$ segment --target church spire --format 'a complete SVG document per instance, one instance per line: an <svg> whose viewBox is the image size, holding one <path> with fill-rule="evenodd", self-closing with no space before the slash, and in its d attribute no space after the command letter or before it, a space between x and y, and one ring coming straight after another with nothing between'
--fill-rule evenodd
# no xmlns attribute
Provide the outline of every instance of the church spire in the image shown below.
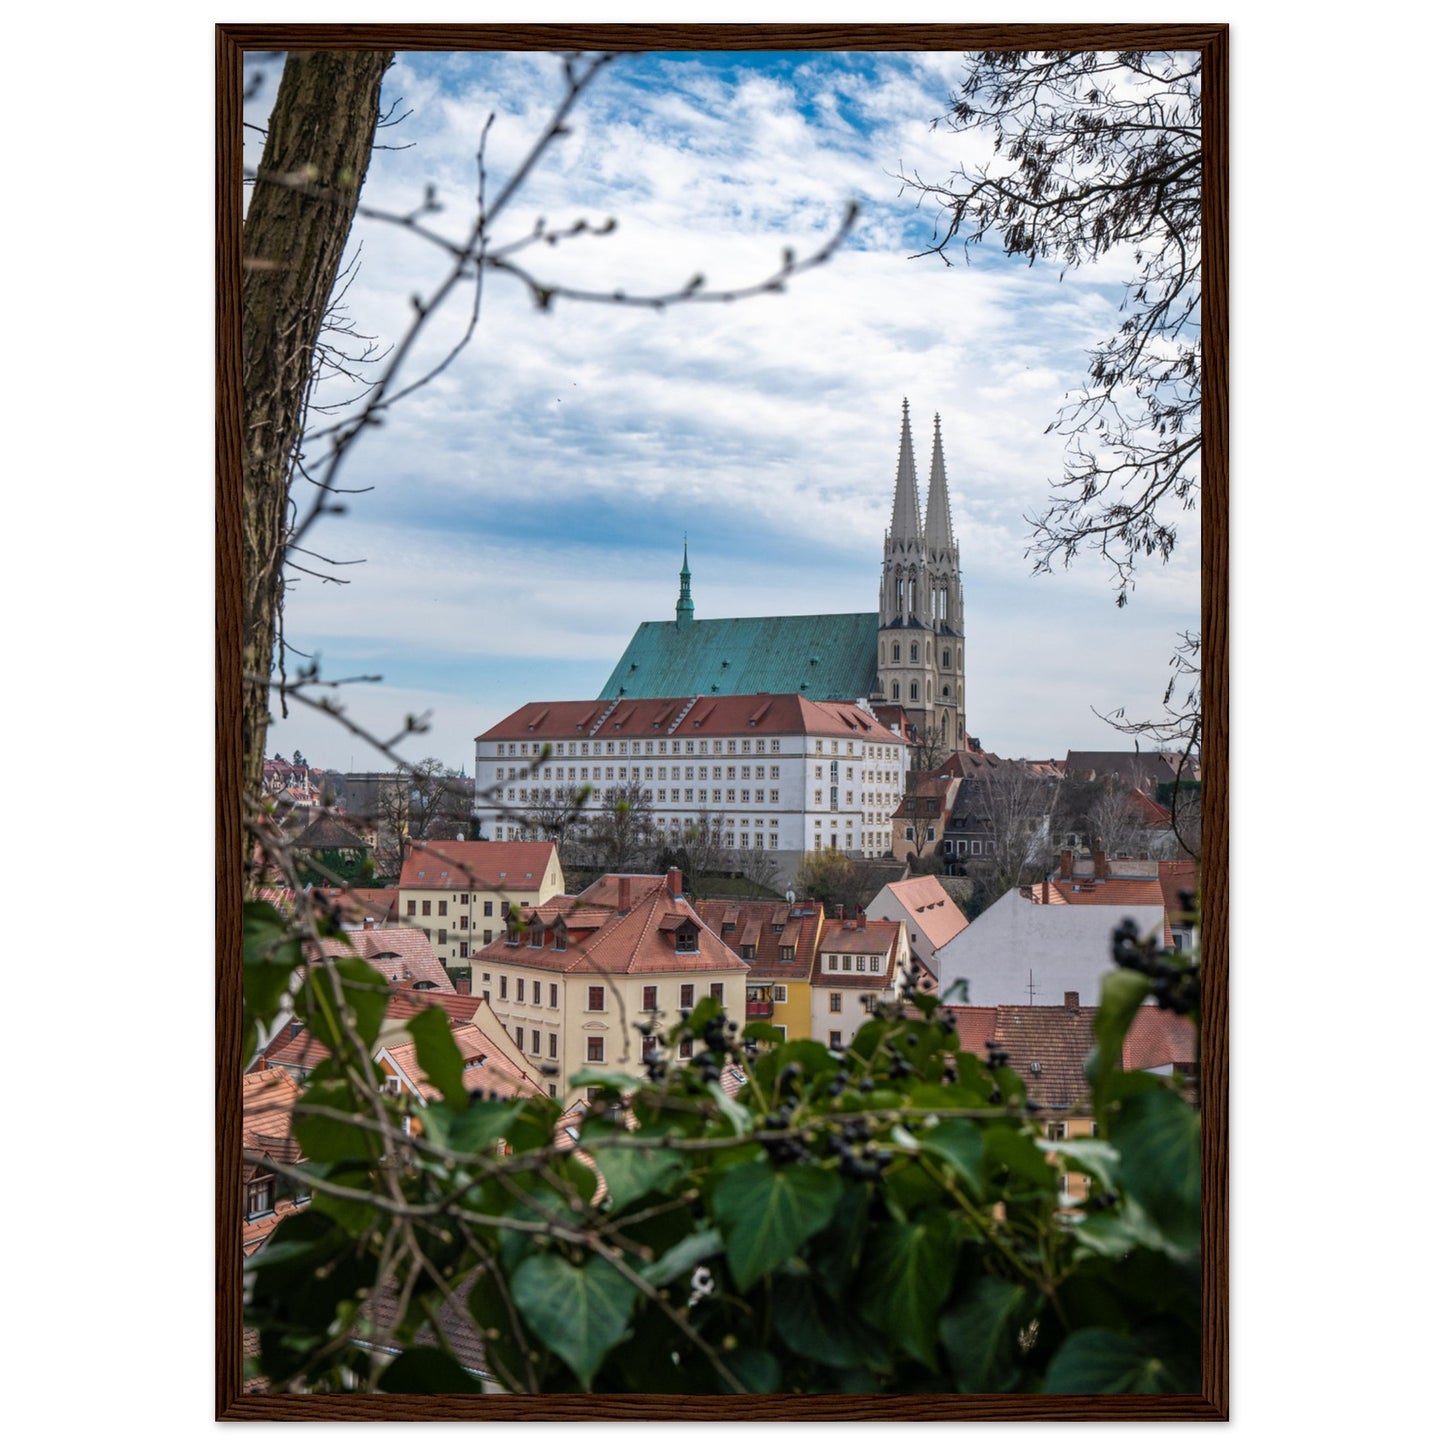
<svg viewBox="0 0 1445 1445"><path fill-rule="evenodd" d="M680 575L680 591L676 607L676 622L679 626L693 621L694 608L690 590L691 575L688 564L687 543L685 537L683 563Z"/></svg>
<svg viewBox="0 0 1445 1445"><path fill-rule="evenodd" d="M896 545L921 538L916 472L909 417L908 400L903 400L903 416L895 486L895 493L890 531L890 541Z"/></svg>
<svg viewBox="0 0 1445 1445"><path fill-rule="evenodd" d="M941 437L941 420L935 413L931 468L924 538L930 557L937 559L953 551L955 543Z"/></svg>

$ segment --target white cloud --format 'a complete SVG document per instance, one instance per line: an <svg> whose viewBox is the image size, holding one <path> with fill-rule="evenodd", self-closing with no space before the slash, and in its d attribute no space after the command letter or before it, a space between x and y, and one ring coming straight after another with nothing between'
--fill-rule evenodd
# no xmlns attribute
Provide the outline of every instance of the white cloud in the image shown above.
<svg viewBox="0 0 1445 1445"><path fill-rule="evenodd" d="M498 234L523 237L535 221L618 218L616 233L529 247L516 256L541 277L610 293L617 285L647 294L679 286L699 270L718 288L767 278L787 244L802 256L828 236L851 197L864 203L856 234L828 265L791 279L785 295L664 310L560 303L544 315L507 276L488 276L477 337L443 377L397 407L346 464L343 485L373 488L313 538L320 552L368 557L348 588L301 587L288 604L288 632L299 645L427 687L423 657L450 671L433 694L497 673L494 707L514 685L555 696L595 691L638 621L670 614L682 532L691 536L699 616L866 610L875 606L881 542L890 509L901 397L909 396L925 475L933 412L940 412L971 618L969 694L1010 727L1063 728L1054 748L1069 747L1078 699L1059 690L1058 723L1038 700L1038 680L987 659L1015 657L1037 640L989 614L989 591L1028 583L1026 512L1040 511L1064 468L1059 436L1044 434L1067 390L1083 379L1088 349L1111 332L1127 261L1067 276L982 255L970 266L908 255L920 216L894 176L901 169L943 179L976 142L928 124L943 112L959 60L939 55L854 58L809 55L790 72L743 75L737 84L701 60L620 61L576 110L568 138L547 153ZM474 205L477 139L489 110L488 193L494 196L548 116L558 86L551 56L402 57L389 80L416 113L386 137L415 149L377 154L366 184L369 207L406 211L432 182L446 209L428 223L458 236ZM1158 694L1171 635L1197 611L1197 553L1186 536L1176 560L1135 595L1165 618L1162 645L1125 653L1111 637L1108 569L1090 557L1048 584L1072 604L1049 618L1054 644L1105 676L1130 671L1137 696ZM412 292L428 296L449 264L443 253L394 225L357 223L364 261L348 298L361 331L394 338L408 323ZM434 364L462 333L472 298L460 291L417 345L409 376ZM1096 603L1102 620L1080 625L1073 614Z"/></svg>

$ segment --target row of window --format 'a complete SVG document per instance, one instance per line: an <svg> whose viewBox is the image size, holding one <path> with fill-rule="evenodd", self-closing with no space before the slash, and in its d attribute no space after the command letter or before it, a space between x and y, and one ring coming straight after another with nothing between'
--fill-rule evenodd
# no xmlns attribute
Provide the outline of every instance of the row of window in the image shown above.
<svg viewBox="0 0 1445 1445"><path fill-rule="evenodd" d="M515 977L515 994L509 995L509 977L499 974L498 983L499 1002L514 1002L525 1005L527 1001L526 980L520 976ZM608 988L604 985L590 985L587 989L586 1012L603 1013L607 1011ZM697 1000L696 985L692 983L679 984L678 1007L685 1010L693 1009ZM645 1012L652 1013L659 1011L659 990L657 985L645 985L642 990L642 1007ZM542 1007L542 980L532 980L531 1001L533 1006ZM559 985L554 982L548 984L548 1008L559 1008ZM721 981L708 984L710 996L722 1003L725 986ZM491 974L487 972L482 974L482 983L491 983ZM484 992L484 999L490 1003L490 989Z"/></svg>
<svg viewBox="0 0 1445 1445"><path fill-rule="evenodd" d="M909 662L914 663L920 662L920 649L917 641L909 644ZM944 647L941 651L941 666L945 669L952 668L951 648ZM900 643L894 642L891 647L891 661L897 663L901 661ZM931 645L927 654L927 659L931 664Z"/></svg>
<svg viewBox="0 0 1445 1445"><path fill-rule="evenodd" d="M826 968L843 972L854 972L854 955L847 953L842 954L830 953L827 957ZM857 955L856 960L856 972L881 973L881 955Z"/></svg>
<svg viewBox="0 0 1445 1445"><path fill-rule="evenodd" d="M782 749L780 738L745 738L721 740L672 739L669 746L668 740L614 740L576 741L546 745L550 756L628 756L638 756L695 754L723 754L780 753ZM495 757L543 756L542 743L498 743Z"/></svg>
<svg viewBox="0 0 1445 1445"><path fill-rule="evenodd" d="M418 913L418 899L408 898L406 902L406 916L415 917ZM432 916L432 899L420 899L420 916ZM492 917L494 913L494 902L490 900L481 900L482 916ZM443 899L437 901L436 914L440 917L448 917L448 901ZM469 917L461 916L459 927L466 930L469 926ZM460 900L462 904L469 904L469 895L463 894Z"/></svg>
<svg viewBox="0 0 1445 1445"><path fill-rule="evenodd" d="M829 992L829 1013L841 1013L843 1008L843 995L838 992ZM876 995L868 994L859 995L859 1001L864 1011L869 1013L873 1012L876 1005ZM830 1048L838 1046L830 1042Z"/></svg>

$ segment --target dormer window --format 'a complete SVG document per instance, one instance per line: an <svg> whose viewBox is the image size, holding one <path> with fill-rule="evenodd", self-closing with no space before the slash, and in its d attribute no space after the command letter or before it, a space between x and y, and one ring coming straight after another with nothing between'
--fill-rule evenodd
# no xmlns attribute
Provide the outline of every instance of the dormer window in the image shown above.
<svg viewBox="0 0 1445 1445"><path fill-rule="evenodd" d="M675 951L679 953L689 953L698 951L698 934L695 928L689 924L679 925L675 933Z"/></svg>
<svg viewBox="0 0 1445 1445"><path fill-rule="evenodd" d="M274 1204L275 1181L274 1176L265 1176L252 1181L247 1187L246 1208L247 1218L253 1219L273 1212Z"/></svg>

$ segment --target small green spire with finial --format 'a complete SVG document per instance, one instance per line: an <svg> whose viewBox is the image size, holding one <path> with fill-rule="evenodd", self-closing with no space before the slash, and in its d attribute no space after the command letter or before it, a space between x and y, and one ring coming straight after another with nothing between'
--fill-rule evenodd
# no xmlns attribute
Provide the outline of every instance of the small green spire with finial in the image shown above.
<svg viewBox="0 0 1445 1445"><path fill-rule="evenodd" d="M687 538L684 534L684 554L682 568L680 575L680 592L676 607L676 623L680 626L692 622L694 609L690 591L691 577L688 563Z"/></svg>

